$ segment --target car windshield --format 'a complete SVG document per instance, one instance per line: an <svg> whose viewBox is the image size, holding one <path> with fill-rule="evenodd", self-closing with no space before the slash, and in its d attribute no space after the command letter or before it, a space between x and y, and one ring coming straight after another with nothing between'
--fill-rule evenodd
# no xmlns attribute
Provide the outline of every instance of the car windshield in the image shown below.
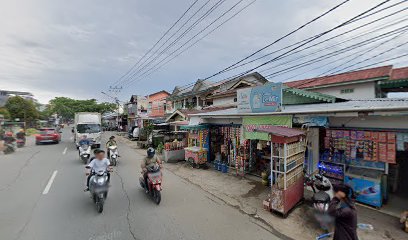
<svg viewBox="0 0 408 240"><path fill-rule="evenodd" d="M97 133L101 131L100 129L100 125L98 124L78 124L77 127L77 132L80 133Z"/></svg>
<svg viewBox="0 0 408 240"><path fill-rule="evenodd" d="M56 132L53 130L39 130L39 134L42 135L53 134Z"/></svg>

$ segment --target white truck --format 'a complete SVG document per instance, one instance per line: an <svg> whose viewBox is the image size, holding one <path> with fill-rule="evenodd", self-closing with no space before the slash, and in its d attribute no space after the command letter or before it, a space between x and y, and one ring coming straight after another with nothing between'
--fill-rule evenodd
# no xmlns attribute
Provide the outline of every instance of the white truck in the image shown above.
<svg viewBox="0 0 408 240"><path fill-rule="evenodd" d="M84 135L90 140L92 141L92 147L101 148L101 136L102 132L101 123L101 114L94 112L78 112L80 113L75 113L75 117L73 130L74 136L74 141L77 146L79 142Z"/></svg>

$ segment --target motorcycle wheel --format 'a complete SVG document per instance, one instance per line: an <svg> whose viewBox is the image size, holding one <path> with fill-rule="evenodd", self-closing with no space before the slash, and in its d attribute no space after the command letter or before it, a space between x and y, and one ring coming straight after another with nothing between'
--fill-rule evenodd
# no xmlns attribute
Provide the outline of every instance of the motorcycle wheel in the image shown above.
<svg viewBox="0 0 408 240"><path fill-rule="evenodd" d="M161 200L161 193L160 191L154 190L153 197L154 202L158 205L160 204Z"/></svg>
<svg viewBox="0 0 408 240"><path fill-rule="evenodd" d="M104 199L102 198L97 197L99 198L96 204L97 209L98 213L102 213L103 211Z"/></svg>

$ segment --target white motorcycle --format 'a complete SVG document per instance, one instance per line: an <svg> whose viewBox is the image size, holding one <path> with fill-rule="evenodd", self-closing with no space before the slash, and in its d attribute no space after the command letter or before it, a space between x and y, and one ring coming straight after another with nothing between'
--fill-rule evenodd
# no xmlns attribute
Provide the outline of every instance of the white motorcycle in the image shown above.
<svg viewBox="0 0 408 240"><path fill-rule="evenodd" d="M118 161L118 157L119 157L117 146L113 145L115 146L110 146L108 147L109 155L109 160L112 166L116 166Z"/></svg>
<svg viewBox="0 0 408 240"><path fill-rule="evenodd" d="M78 151L79 149L79 153L80 161L81 159L83 163L86 164L88 163L91 156L91 146L86 144L82 144L84 145L79 146Z"/></svg>

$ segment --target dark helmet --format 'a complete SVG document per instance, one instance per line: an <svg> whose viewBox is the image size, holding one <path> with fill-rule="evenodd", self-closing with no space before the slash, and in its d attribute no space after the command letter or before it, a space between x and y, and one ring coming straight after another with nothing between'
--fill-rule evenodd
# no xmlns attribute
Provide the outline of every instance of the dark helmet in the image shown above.
<svg viewBox="0 0 408 240"><path fill-rule="evenodd" d="M115 136L112 136L109 138L110 140L115 139Z"/></svg>
<svg viewBox="0 0 408 240"><path fill-rule="evenodd" d="M155 154L155 149L151 147L150 146L147 150L147 156L149 157L153 157Z"/></svg>

